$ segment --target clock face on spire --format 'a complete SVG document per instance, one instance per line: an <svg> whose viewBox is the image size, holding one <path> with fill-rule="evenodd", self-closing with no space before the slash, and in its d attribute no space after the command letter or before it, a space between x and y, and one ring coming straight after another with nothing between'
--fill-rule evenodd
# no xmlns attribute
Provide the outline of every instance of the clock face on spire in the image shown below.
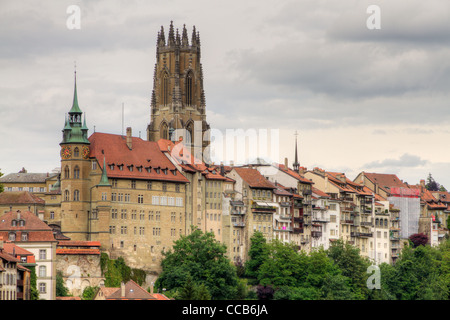
<svg viewBox="0 0 450 320"><path fill-rule="evenodd" d="M88 146L83 146L82 153L83 159L87 159L89 158L90 150Z"/></svg>
<svg viewBox="0 0 450 320"><path fill-rule="evenodd" d="M69 159L71 157L72 153L72 151L70 147L68 146L63 146L61 150L61 158L64 159Z"/></svg>

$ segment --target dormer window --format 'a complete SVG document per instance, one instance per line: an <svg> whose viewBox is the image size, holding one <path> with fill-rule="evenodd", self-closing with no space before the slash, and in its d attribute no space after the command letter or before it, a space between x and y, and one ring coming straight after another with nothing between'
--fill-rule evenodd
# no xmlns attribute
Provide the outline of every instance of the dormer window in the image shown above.
<svg viewBox="0 0 450 320"><path fill-rule="evenodd" d="M17 225L17 220L12 220L11 222L11 226L16 227Z"/></svg>
<svg viewBox="0 0 450 320"><path fill-rule="evenodd" d="M110 170L114 170L115 165L114 164L110 164L110 166L109 164Z"/></svg>
<svg viewBox="0 0 450 320"><path fill-rule="evenodd" d="M140 166L136 168L139 170L137 171L142 172L142 166Z"/></svg>
<svg viewBox="0 0 450 320"><path fill-rule="evenodd" d="M123 171L123 165L118 165L120 171Z"/></svg>
<svg viewBox="0 0 450 320"><path fill-rule="evenodd" d="M147 172L150 173L151 173L151 167L146 167Z"/></svg>
<svg viewBox="0 0 450 320"><path fill-rule="evenodd" d="M156 168L155 170L158 175L160 172L160 168Z"/></svg>
<svg viewBox="0 0 450 320"><path fill-rule="evenodd" d="M23 227L24 225L25 227L25 220L19 220L19 226Z"/></svg>
<svg viewBox="0 0 450 320"><path fill-rule="evenodd" d="M28 233L22 233L21 237L21 241L28 241Z"/></svg>
<svg viewBox="0 0 450 320"><path fill-rule="evenodd" d="M168 172L168 170L167 169L163 169L163 172L166 176Z"/></svg>
<svg viewBox="0 0 450 320"><path fill-rule="evenodd" d="M132 172L134 167L135 166L131 165L129 166L128 167L129 171L131 171Z"/></svg>

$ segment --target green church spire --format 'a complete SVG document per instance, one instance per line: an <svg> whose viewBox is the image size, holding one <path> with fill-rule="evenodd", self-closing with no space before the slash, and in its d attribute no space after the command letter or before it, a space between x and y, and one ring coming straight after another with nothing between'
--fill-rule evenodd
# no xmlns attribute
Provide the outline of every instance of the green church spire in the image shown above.
<svg viewBox="0 0 450 320"><path fill-rule="evenodd" d="M106 171L106 162L104 157L104 161L103 166L101 179L98 185L99 186L111 186L108 180L107 174Z"/></svg>
<svg viewBox="0 0 450 320"><path fill-rule="evenodd" d="M84 117L84 121L82 125L82 117L83 113L79 107L77 93L76 71L75 70L74 85L74 90L73 103L71 108L66 119L65 125L63 131L63 140L60 144L79 143L86 144L90 144L88 137L88 129L86 125L86 117Z"/></svg>

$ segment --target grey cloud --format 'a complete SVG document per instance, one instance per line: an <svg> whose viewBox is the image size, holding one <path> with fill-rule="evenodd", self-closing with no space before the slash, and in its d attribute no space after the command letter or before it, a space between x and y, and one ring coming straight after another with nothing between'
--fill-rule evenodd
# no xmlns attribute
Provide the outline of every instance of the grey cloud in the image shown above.
<svg viewBox="0 0 450 320"><path fill-rule="evenodd" d="M392 159L392 158L370 162L363 166L368 169L379 168L383 168L390 167L388 168L397 167L413 167L422 166L428 163L428 161L422 159L418 156L405 153L397 159Z"/></svg>

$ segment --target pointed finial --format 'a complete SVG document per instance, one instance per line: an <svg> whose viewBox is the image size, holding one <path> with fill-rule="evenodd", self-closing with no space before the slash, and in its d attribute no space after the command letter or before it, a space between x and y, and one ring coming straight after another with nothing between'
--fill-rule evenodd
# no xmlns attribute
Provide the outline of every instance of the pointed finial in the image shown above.
<svg viewBox="0 0 450 320"><path fill-rule="evenodd" d="M182 46L186 46L185 47L189 46L189 44L187 32L186 26L184 23L183 27L182 40Z"/></svg>
<svg viewBox="0 0 450 320"><path fill-rule="evenodd" d="M192 46L196 46L197 44L196 33L197 35L195 26L194 24L193 29L192 36L191 40Z"/></svg>
<svg viewBox="0 0 450 320"><path fill-rule="evenodd" d="M171 21L170 27L169 30L169 34L168 43L169 47L170 45L174 45L175 41L175 38L173 25L173 21Z"/></svg>
<svg viewBox="0 0 450 320"><path fill-rule="evenodd" d="M297 142L297 138L298 134L296 130L294 135L295 135L296 138L295 139L295 157L293 165L294 171L298 172L299 171L299 167L300 165L298 161L298 157Z"/></svg>

